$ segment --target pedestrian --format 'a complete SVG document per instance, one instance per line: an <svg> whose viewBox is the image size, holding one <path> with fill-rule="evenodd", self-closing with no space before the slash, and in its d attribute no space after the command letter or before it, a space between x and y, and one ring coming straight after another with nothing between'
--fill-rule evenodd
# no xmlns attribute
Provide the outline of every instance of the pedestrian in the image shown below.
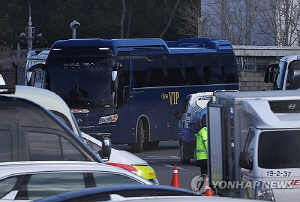
<svg viewBox="0 0 300 202"><path fill-rule="evenodd" d="M196 140L196 164L201 170L201 174L205 174L205 176L208 172L207 166L208 152L207 134L206 119L206 114L204 114L201 119L201 123L200 130L195 134Z"/></svg>

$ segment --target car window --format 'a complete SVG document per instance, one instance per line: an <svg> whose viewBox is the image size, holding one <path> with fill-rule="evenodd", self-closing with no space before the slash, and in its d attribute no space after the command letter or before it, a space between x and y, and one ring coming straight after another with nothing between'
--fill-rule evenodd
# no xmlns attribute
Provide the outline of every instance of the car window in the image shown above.
<svg viewBox="0 0 300 202"><path fill-rule="evenodd" d="M51 112L52 112L64 123L72 130L73 130L72 126L69 120L64 114L54 110L51 110Z"/></svg>
<svg viewBox="0 0 300 202"><path fill-rule="evenodd" d="M0 198L1 198L7 194L7 193L13 189L17 181L17 177L10 177L12 178L8 178L0 181Z"/></svg>
<svg viewBox="0 0 300 202"><path fill-rule="evenodd" d="M0 162L8 162L12 161L12 136L10 132L11 131L0 131Z"/></svg>
<svg viewBox="0 0 300 202"><path fill-rule="evenodd" d="M77 149L68 141L64 138L61 137L61 142L63 154L63 160L83 161L85 161L87 160L78 149Z"/></svg>
<svg viewBox="0 0 300 202"><path fill-rule="evenodd" d="M27 186L27 190L26 190L26 186L21 190L20 191L16 198L19 201L22 197L24 200L24 196L26 196L26 191L27 191L28 199L30 200L34 200L49 196L58 194L64 192L82 189L86 188L85 185L85 180L84 175L86 175L86 173L77 172L73 172L67 173L63 172L61 173L43 173L32 175L31 176L28 182Z"/></svg>
<svg viewBox="0 0 300 202"><path fill-rule="evenodd" d="M135 185L142 184L141 182L136 181L136 180L131 178L128 176L112 173L93 173L94 178L96 183L96 186L109 186L111 185L132 184L130 185L135 184Z"/></svg>
<svg viewBox="0 0 300 202"><path fill-rule="evenodd" d="M37 161L42 160L53 161L66 160L83 161L87 160L78 149L74 147L71 143L64 138L61 137L55 134L45 133L28 132L27 135L28 146L29 158L30 161Z"/></svg>

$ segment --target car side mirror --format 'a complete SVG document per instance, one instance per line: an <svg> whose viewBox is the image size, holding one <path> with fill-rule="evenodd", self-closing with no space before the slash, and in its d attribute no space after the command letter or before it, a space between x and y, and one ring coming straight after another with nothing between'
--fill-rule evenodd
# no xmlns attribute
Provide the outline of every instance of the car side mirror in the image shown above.
<svg viewBox="0 0 300 202"><path fill-rule="evenodd" d="M181 119L181 115L179 110L174 110L172 116L172 118L176 120L180 120Z"/></svg>
<svg viewBox="0 0 300 202"><path fill-rule="evenodd" d="M240 154L239 161L239 165L241 168L245 168L251 170L253 169L253 162L251 160L250 153L248 152L241 152Z"/></svg>
<svg viewBox="0 0 300 202"><path fill-rule="evenodd" d="M102 141L102 150L98 150L100 151L98 153L100 157L104 160L109 160L111 153L111 140L108 138L102 138L101 143Z"/></svg>

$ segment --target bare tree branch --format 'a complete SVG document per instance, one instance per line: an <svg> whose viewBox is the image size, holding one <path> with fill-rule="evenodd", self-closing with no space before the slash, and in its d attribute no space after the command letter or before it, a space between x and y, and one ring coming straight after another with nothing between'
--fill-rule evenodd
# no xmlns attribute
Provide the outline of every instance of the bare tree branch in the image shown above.
<svg viewBox="0 0 300 202"><path fill-rule="evenodd" d="M174 16L175 12L177 9L178 5L180 1L181 0L177 0L177 1L174 7L171 15L167 24L162 32L159 37L162 38L163 38L163 37L170 25Z"/></svg>

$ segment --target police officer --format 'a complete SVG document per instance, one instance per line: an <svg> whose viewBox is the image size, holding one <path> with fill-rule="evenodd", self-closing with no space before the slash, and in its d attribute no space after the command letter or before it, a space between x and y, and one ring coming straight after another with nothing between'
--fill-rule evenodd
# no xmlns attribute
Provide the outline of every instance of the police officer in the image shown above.
<svg viewBox="0 0 300 202"><path fill-rule="evenodd" d="M206 119L206 115L205 113L202 117L201 122L201 130L199 130L199 132L195 134L196 140L196 165L201 168L201 174L207 174L208 170L207 169L207 161L208 155L207 150L208 152L207 135Z"/></svg>

